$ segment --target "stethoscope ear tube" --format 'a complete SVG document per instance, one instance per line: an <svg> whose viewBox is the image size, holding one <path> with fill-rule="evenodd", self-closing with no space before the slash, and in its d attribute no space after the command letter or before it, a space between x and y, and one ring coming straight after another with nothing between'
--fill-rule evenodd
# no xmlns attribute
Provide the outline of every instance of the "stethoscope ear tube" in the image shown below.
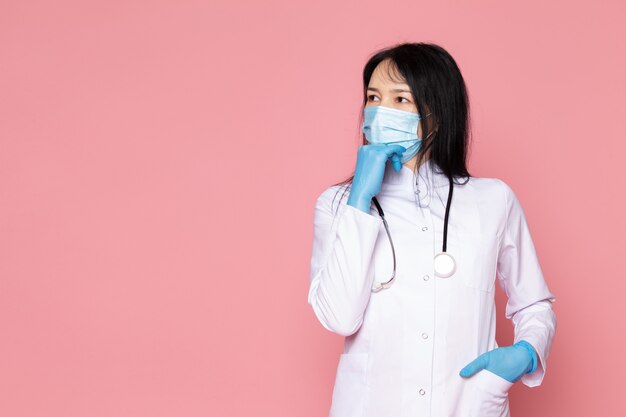
<svg viewBox="0 0 626 417"><path fill-rule="evenodd" d="M447 246L447 233L449 213L450 209L453 191L453 181L451 177L449 177L449 190L448 197L446 205L445 216L444 220L443 243L442 252L446 252Z"/></svg>

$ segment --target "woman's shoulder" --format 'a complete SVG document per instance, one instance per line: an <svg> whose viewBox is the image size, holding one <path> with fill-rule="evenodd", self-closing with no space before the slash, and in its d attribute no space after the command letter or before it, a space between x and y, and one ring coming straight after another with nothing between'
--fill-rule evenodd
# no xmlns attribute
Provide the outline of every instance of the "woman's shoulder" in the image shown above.
<svg viewBox="0 0 626 417"><path fill-rule="evenodd" d="M503 179L496 177L473 177L469 177L468 183L471 183L474 188L479 191L486 192L492 192L497 194L501 194L511 192L512 190L508 183L506 183Z"/></svg>
<svg viewBox="0 0 626 417"><path fill-rule="evenodd" d="M339 205L346 204L349 195L350 183L346 184L335 184L325 187L322 191L318 193L316 201L316 207L323 208L330 210L331 208L335 209Z"/></svg>
<svg viewBox="0 0 626 417"><path fill-rule="evenodd" d="M519 206L519 201L512 187L503 179L495 177L470 177L468 184L472 184L471 189L483 200L487 200L491 203L500 204L509 210L514 206Z"/></svg>

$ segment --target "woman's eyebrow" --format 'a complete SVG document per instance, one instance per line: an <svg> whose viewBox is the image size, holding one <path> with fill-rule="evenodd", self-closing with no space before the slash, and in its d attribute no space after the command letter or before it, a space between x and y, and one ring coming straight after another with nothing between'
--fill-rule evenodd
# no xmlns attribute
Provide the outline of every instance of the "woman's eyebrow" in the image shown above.
<svg viewBox="0 0 626 417"><path fill-rule="evenodd" d="M411 93L411 91L410 90L402 89L392 89L389 91L394 92L404 92ZM368 87L367 90L372 90L378 92L380 91L376 88L372 87Z"/></svg>

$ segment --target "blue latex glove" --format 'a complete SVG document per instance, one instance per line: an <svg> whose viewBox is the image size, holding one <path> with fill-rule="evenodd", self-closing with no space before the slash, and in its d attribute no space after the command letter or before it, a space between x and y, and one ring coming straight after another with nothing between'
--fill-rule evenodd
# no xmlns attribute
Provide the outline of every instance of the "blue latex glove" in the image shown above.
<svg viewBox="0 0 626 417"><path fill-rule="evenodd" d="M521 340L510 346L500 347L484 353L479 356L463 368L459 374L463 377L469 377L482 369L486 369L494 373L511 382L515 382L526 373L531 373L535 371L538 365L537 354L531 344L524 340Z"/></svg>
<svg viewBox="0 0 626 417"><path fill-rule="evenodd" d="M369 144L359 146L358 150L356 167L351 189L347 203L367 213L370 212L371 199L379 193L384 175L386 160L391 159L394 168L398 173L402 168L400 157L406 148L400 145L382 144Z"/></svg>

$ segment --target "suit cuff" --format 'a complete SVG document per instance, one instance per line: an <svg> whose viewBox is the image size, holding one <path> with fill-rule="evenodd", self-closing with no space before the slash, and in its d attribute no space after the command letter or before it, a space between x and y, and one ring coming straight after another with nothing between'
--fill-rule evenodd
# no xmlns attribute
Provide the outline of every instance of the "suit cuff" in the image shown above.
<svg viewBox="0 0 626 417"><path fill-rule="evenodd" d="M533 347L537 355L538 360L537 363L536 368L533 372L524 374L521 378L521 380L526 386L531 387L539 386L542 382L546 371L546 347L541 336L533 334L532 329L528 329L524 334L516 335L515 343L524 340Z"/></svg>

